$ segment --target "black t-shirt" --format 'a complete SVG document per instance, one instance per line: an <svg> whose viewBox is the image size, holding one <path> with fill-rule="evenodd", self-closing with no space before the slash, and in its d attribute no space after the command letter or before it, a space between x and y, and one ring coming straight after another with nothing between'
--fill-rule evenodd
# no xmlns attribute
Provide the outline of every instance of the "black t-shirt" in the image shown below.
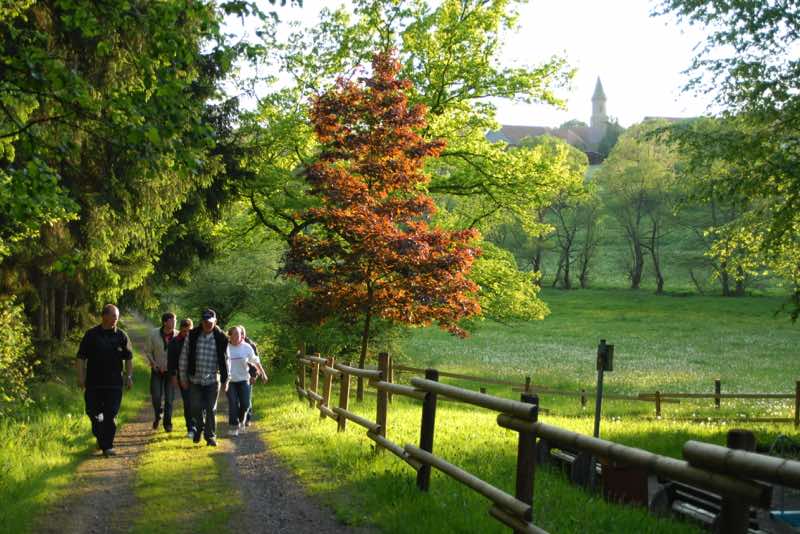
<svg viewBox="0 0 800 534"><path fill-rule="evenodd" d="M81 341L76 357L87 360L86 387L122 387L123 383L122 377L123 361L132 359L132 349L130 341L127 335L123 330L116 328L106 330L100 324L88 330Z"/></svg>

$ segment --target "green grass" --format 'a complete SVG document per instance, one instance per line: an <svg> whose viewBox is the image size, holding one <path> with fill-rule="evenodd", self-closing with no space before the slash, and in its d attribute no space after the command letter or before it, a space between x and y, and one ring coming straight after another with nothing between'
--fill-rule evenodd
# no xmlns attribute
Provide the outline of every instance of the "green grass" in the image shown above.
<svg viewBox="0 0 800 534"><path fill-rule="evenodd" d="M33 393L35 403L20 420L0 420L0 434L4 442L0 450L0 524L9 532L30 532L34 526L33 522L42 509L64 498L72 488L73 475L78 464L93 453L95 444L89 421L85 414L82 390L78 389L73 372L66 373L63 380L37 385ZM133 390L124 393L118 420L120 424L135 417L149 393L147 385L148 375L145 371L141 358L137 357Z"/></svg>
<svg viewBox="0 0 800 534"><path fill-rule="evenodd" d="M800 329L784 315L774 315L783 301L774 297L729 298L690 296L657 296L650 293L624 290L592 290L568 291L546 290L542 295L553 312L544 321L507 325L485 322L467 339L459 340L435 328L412 330L405 341L400 360L416 366L524 381L526 375L535 383L577 392L582 388L593 389L596 382L595 358L598 341L604 339L615 345L614 370L605 376L605 390L610 393L667 392L713 392L714 379L721 379L723 392L760 392L793 393L800 371L796 348L800 343ZM752 401L740 402L724 400L721 415L736 417L740 415L787 417L793 414L793 401ZM716 415L712 400L664 405L664 413L704 416ZM646 403L622 403L610 401L606 404L611 416L632 413L653 413L653 405ZM580 415L578 400L543 395L543 405L558 408L559 413Z"/></svg>
<svg viewBox="0 0 800 534"><path fill-rule="evenodd" d="M186 533L209 533L225 531L231 516L241 510L243 506L240 495L231 483L228 463L223 454L216 449L192 443L183 432L177 431L170 434L159 432L147 446L136 472L135 493L140 504L132 532L137 533L165 532ZM176 429L184 425L176 423Z"/></svg>
<svg viewBox="0 0 800 534"><path fill-rule="evenodd" d="M796 355L800 331L783 316L773 316L782 300L769 297L734 298L665 296L624 290L546 291L542 294L554 313L544 321L512 325L484 324L464 341L432 328L409 331L399 359L410 365L494 377L522 379L529 374L537 384L576 390L595 387L595 349L601 337L616 345L614 371L606 375L606 391L625 393L644 391L713 391L713 379L721 378L724 392L793 392L800 368ZM372 443L361 428L351 424L345 433L337 434L335 424L303 406L292 389L291 377L279 375L271 386L256 391L256 408L268 425L263 435L315 495L332 505L342 519L352 524L373 523L390 532L499 532L508 530L487 515L488 501L435 471L428 495L417 491L413 470L389 453L374 456ZM655 420L651 403L606 401L601 437L679 459L682 445L691 438L724 445L727 430L743 426L755 431L760 444L769 444L781 433L799 440L800 435L790 424L753 424L740 421L739 416L791 416L794 404L788 401L724 401L718 412L710 401L663 405L664 418ZM638 509L607 504L596 496L570 486L560 474L541 469L536 473L534 523L553 532L694 532L693 526L673 521L657 520ZM440 403L434 453L507 491L513 492L517 435L496 425L495 414L457 404ZM544 422L590 435L592 427L591 406L583 412L577 399L541 395L541 406L552 411L541 415ZM421 411L417 403L396 397L389 411L388 438L400 444L418 442ZM351 402L351 409L373 419L375 395L368 395L362 406ZM519 397L507 387L489 386L488 392L510 398ZM480 384L444 379L476 390Z"/></svg>
<svg viewBox="0 0 800 534"><path fill-rule="evenodd" d="M314 496L333 506L340 518L351 524L373 523L386 532L410 533L419 532L508 532L507 528L488 516L489 502L481 496L434 470L429 493L421 493L415 486L415 472L391 453L374 454L372 441L366 437L364 429L350 423L345 433L337 433L335 423L328 419L320 420L318 411L308 409L291 389L291 376L280 375L272 385L256 392L256 409L267 427L263 434L283 460L295 471ZM641 509L607 504L597 497L569 485L560 474L541 469L536 474L534 523L552 532L634 532L671 533L698 532L694 527L679 522L655 519ZM516 433L498 427L495 421L496 414L451 403L441 403L438 410L434 452L513 495L516 455ZM388 438L400 444L418 442L421 409L418 403L396 397L389 410ZM374 419L375 398L368 394L363 404L351 403L351 410ZM613 425L614 434L620 438L627 432L646 434L656 425L638 425L633 429L621 423ZM548 420L560 425L574 421Z"/></svg>

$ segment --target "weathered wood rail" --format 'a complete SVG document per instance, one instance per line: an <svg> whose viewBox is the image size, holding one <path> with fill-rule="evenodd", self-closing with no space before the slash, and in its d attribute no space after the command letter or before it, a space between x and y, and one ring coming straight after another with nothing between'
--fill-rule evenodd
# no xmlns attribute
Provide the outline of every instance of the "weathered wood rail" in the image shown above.
<svg viewBox="0 0 800 534"><path fill-rule="evenodd" d="M745 419L751 422L793 422L795 427L800 427L800 380L795 381L795 393L722 393L720 379L715 379L714 384L714 393L669 392L665 391L644 392L633 395L613 394L603 393L603 400L611 400L653 403L656 417L662 417L662 404L677 404L682 399L708 399L713 400L715 409L720 409L722 399L779 400L795 400L793 417L755 417ZM579 399L582 407L586 407L588 399L592 398L595 394L594 389L582 389L578 391L570 391L533 384L530 376L525 376L524 381L507 380L489 377L481 377L439 370L439 376L489 385L511 386L512 391L532 394L568 397ZM391 371L417 373L422 374L426 369L402 365L393 365Z"/></svg>
<svg viewBox="0 0 800 534"><path fill-rule="evenodd" d="M387 353L380 353L377 369L362 369L335 362L333 357L324 358L319 355L298 355L296 388L299 398L320 411L320 417L336 420L338 432L345 431L348 420L366 429L366 435L376 444L375 451L388 450L416 471L418 489L429 491L431 468L436 469L487 498L491 503L488 514L518 533L545 533L533 521L533 492L535 475L537 439L590 455L596 461L633 467L722 496L720 522L729 534L747 533L749 521L742 509L769 508L773 489L766 481L800 490L800 463L693 441L687 442L683 450L684 460L679 460L552 426L539 421L539 404L537 395L523 392L519 402L438 382L441 372L431 369L425 370L425 378L413 377L408 385L393 383L391 359ZM434 454L437 403L439 399L464 403L498 412L497 423L499 427L517 431L518 437L515 495L510 494ZM422 402L419 445L395 443L386 437L390 394L404 396ZM353 376L368 379L368 386L376 390L376 413L374 422L349 410L350 383ZM339 384L338 406L331 406L335 379ZM320 394L320 375L324 381Z"/></svg>

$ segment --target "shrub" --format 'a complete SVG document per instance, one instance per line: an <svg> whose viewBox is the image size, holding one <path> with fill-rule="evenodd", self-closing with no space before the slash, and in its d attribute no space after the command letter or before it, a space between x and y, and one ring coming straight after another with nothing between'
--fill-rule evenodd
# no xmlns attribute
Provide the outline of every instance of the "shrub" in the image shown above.
<svg viewBox="0 0 800 534"><path fill-rule="evenodd" d="M0 298L0 323L9 325L4 335L0 337L0 416L9 415L19 407L19 403L29 403L28 387L30 379L33 375L33 368L36 364L35 355L31 341L31 328L25 318L22 306L13 298Z"/></svg>

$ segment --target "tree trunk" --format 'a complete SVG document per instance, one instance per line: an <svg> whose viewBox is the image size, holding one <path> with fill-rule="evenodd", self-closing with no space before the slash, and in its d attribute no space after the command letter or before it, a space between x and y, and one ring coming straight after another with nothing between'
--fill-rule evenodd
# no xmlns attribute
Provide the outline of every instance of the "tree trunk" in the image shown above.
<svg viewBox="0 0 800 534"><path fill-rule="evenodd" d="M568 290L571 289L570 266L571 262L570 260L569 253L567 250L564 264L563 281L563 288Z"/></svg>
<svg viewBox="0 0 800 534"><path fill-rule="evenodd" d="M693 270L691 267L689 270L690 277L697 291L700 295L704 295L704 289L695 275Z"/></svg>
<svg viewBox="0 0 800 534"><path fill-rule="evenodd" d="M659 238L658 237L658 226L654 221L650 238L650 254L653 261L654 272L656 277L656 281L657 285L656 294L663 294L664 280L663 275L660 269L660 261L658 245Z"/></svg>
<svg viewBox="0 0 800 534"><path fill-rule="evenodd" d="M368 309L366 314L362 336L361 351L359 359L359 368L363 369L365 365L367 353L370 330L371 314L371 309ZM364 386L362 377L358 377L357 382L357 401L359 402L363 401Z"/></svg>
<svg viewBox="0 0 800 534"><path fill-rule="evenodd" d="M589 274L588 265L588 261L582 261L579 276L579 281L581 289L587 289L589 286L589 280L588 276Z"/></svg>
<svg viewBox="0 0 800 534"><path fill-rule="evenodd" d="M636 240L632 243L633 251L633 264L630 273L631 289L639 289L641 283L644 264L644 260L641 242Z"/></svg>
<svg viewBox="0 0 800 534"><path fill-rule="evenodd" d="M51 286L48 291L48 307L49 329L51 337L55 336L57 320L56 307L56 288Z"/></svg>
<svg viewBox="0 0 800 534"><path fill-rule="evenodd" d="M737 273L735 291L735 297L741 297L745 296L745 276L744 272L741 267L737 267Z"/></svg>
<svg viewBox="0 0 800 534"><path fill-rule="evenodd" d="M722 262L720 269L720 280L722 288L722 295L726 297L732 296L731 288L730 283L730 276L727 269L727 262Z"/></svg>
<svg viewBox="0 0 800 534"><path fill-rule="evenodd" d="M657 285L656 294L663 294L664 280L663 276L660 270L659 263L654 254L653 259Z"/></svg>
<svg viewBox="0 0 800 534"><path fill-rule="evenodd" d="M535 253L532 259L532 267L534 273L541 273L542 255L542 246L540 245L536 247Z"/></svg>
<svg viewBox="0 0 800 534"><path fill-rule="evenodd" d="M46 281L44 275L41 273L36 273L38 278L37 284L38 288L39 304L37 316L37 322L36 326L37 336L40 340L45 338L46 334Z"/></svg>
<svg viewBox="0 0 800 534"><path fill-rule="evenodd" d="M559 258L559 262L558 264L557 271L553 280L552 285L551 287L555 288L558 284L558 283L561 278L563 267L563 256Z"/></svg>
<svg viewBox="0 0 800 534"><path fill-rule="evenodd" d="M66 314L67 292L67 286L65 282L61 287L55 288L56 295L55 296L55 326L54 335L58 340L63 341L66 336Z"/></svg>

